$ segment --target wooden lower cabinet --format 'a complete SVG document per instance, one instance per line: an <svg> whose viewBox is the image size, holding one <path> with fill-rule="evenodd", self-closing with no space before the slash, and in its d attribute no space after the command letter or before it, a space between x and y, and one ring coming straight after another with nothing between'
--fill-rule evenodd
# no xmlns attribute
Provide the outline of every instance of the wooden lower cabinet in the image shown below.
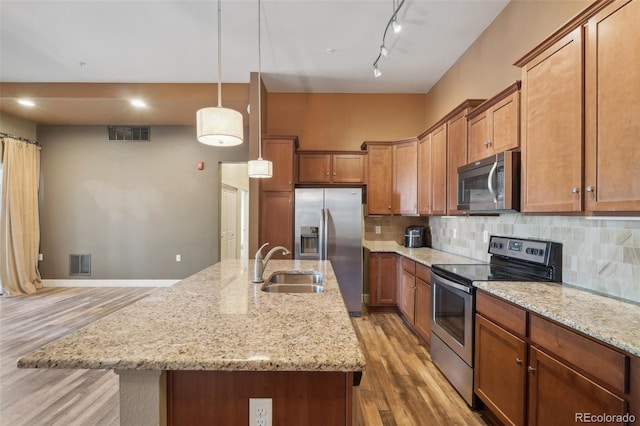
<svg viewBox="0 0 640 426"><path fill-rule="evenodd" d="M526 361L527 345L524 340L514 335L480 315L476 315L475 334L475 353L474 390L476 394L499 420L506 425L521 425L525 424L526 390Z"/></svg>
<svg viewBox="0 0 640 426"><path fill-rule="evenodd" d="M414 326L417 333L430 345L431 325L431 286L430 282L424 281L416 276L415 305L415 310L414 314L415 322Z"/></svg>
<svg viewBox="0 0 640 426"><path fill-rule="evenodd" d="M397 304L396 295L396 253L370 253L369 260L369 307L388 306L394 306Z"/></svg>
<svg viewBox="0 0 640 426"><path fill-rule="evenodd" d="M358 407L353 407L354 395L354 373L346 372L309 372L263 371L168 371L167 376L167 425L249 425L249 398L272 398L272 425L316 425L320 426L333 425L340 426L356 424L353 417Z"/></svg>
<svg viewBox="0 0 640 426"><path fill-rule="evenodd" d="M627 405L626 401L593 382L568 366L537 348L532 346L529 352L529 388L528 421L529 425L559 426L584 422L584 416L613 415L618 415L622 416L627 413ZM606 421L594 424L614 424L623 425L623 422L616 422Z"/></svg>
<svg viewBox="0 0 640 426"><path fill-rule="evenodd" d="M415 290L416 292L415 276L405 269L402 269L401 274L401 278L399 284L399 292L398 307L408 322L413 326L415 322L414 313L415 315Z"/></svg>

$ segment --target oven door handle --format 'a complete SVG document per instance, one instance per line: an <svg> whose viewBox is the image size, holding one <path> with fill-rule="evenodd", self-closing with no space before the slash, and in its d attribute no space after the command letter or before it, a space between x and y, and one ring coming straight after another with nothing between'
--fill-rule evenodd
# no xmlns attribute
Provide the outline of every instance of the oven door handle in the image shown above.
<svg viewBox="0 0 640 426"><path fill-rule="evenodd" d="M473 286L467 286L454 282L434 273L434 278L433 282L437 284L448 286L468 294L472 294Z"/></svg>

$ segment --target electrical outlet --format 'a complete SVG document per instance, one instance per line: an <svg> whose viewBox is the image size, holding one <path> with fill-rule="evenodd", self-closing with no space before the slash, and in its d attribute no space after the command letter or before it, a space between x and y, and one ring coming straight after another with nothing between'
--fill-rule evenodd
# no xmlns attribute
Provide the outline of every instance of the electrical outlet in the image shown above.
<svg viewBox="0 0 640 426"><path fill-rule="evenodd" d="M43 261L43 255L44 254L40 253L38 255L38 261Z"/></svg>
<svg viewBox="0 0 640 426"><path fill-rule="evenodd" d="M484 230L486 231L483 231L482 236L483 243L487 243L489 240L489 238L488 231Z"/></svg>
<svg viewBox="0 0 640 426"><path fill-rule="evenodd" d="M272 398L249 398L249 426L272 426Z"/></svg>
<svg viewBox="0 0 640 426"><path fill-rule="evenodd" d="M456 239L457 237L457 228L453 228L453 239Z"/></svg>
<svg viewBox="0 0 640 426"><path fill-rule="evenodd" d="M375 234L381 234L381 226L375 226Z"/></svg>
<svg viewBox="0 0 640 426"><path fill-rule="evenodd" d="M182 255L178 254L176 256L176 262L181 262L181 256Z"/></svg>

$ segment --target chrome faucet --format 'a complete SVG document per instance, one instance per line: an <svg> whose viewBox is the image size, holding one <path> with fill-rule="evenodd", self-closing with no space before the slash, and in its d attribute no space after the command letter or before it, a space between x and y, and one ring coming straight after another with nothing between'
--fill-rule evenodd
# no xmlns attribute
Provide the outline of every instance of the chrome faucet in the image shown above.
<svg viewBox="0 0 640 426"><path fill-rule="evenodd" d="M260 283L264 282L263 273L272 255L278 251L281 251L283 255L288 255L292 253L285 247L281 246L274 247L263 257L262 253L262 249L270 243L265 243L258 249L255 255L254 268L254 276L252 282L255 283Z"/></svg>

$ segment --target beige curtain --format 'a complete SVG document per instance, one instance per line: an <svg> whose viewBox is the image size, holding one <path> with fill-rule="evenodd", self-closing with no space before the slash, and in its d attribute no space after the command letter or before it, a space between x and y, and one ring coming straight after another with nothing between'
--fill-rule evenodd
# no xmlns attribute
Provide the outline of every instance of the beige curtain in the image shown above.
<svg viewBox="0 0 640 426"><path fill-rule="evenodd" d="M3 155L2 208L0 218L0 282L3 295L15 296L33 292L42 287L40 274L38 268L38 255L40 239L38 201L38 193L40 166L40 148L36 145L5 137L2 141L4 150Z"/></svg>

